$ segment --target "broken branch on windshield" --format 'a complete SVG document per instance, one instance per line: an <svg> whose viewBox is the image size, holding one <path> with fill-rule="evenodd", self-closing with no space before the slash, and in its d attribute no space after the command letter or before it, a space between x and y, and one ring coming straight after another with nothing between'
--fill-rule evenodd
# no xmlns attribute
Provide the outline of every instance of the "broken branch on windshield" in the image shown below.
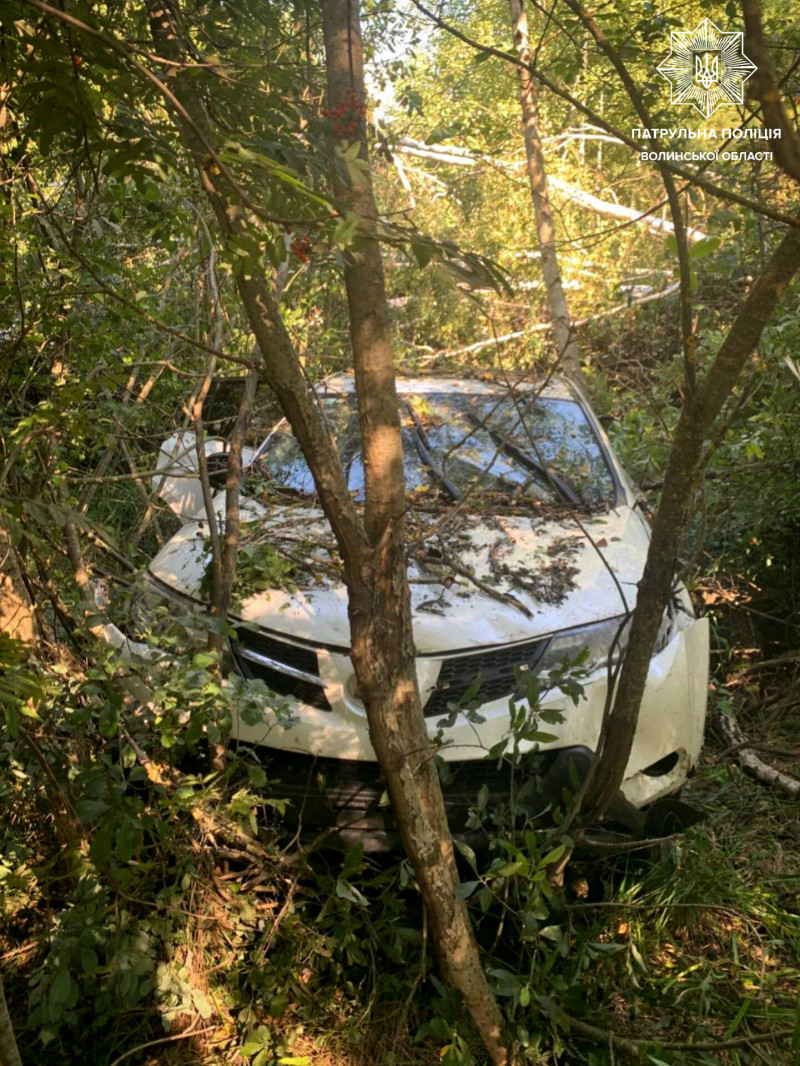
<svg viewBox="0 0 800 1066"><path fill-rule="evenodd" d="M415 444L422 459L451 497L457 501L461 498L462 494L456 486L446 476L435 460L430 450L429 442L423 426L418 416L414 410L411 403L406 405L415 427Z"/></svg>

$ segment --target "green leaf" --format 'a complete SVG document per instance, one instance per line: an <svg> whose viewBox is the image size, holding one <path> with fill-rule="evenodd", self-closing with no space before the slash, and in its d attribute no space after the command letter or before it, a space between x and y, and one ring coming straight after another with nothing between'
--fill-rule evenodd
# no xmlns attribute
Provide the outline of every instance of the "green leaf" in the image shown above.
<svg viewBox="0 0 800 1066"><path fill-rule="evenodd" d="M346 854L342 868L341 877L346 879L350 877L359 870L362 864L364 851L363 844L359 843L349 849Z"/></svg>
<svg viewBox="0 0 800 1066"><path fill-rule="evenodd" d="M496 992L500 995L509 995L518 990L522 987L522 981L518 975L502 968L496 968L491 970L489 975L496 979Z"/></svg>
<svg viewBox="0 0 800 1066"><path fill-rule="evenodd" d="M120 862L125 863L129 862L133 855L136 848L140 841L141 833L138 824L126 820L118 829L116 837L116 857Z"/></svg>
<svg viewBox="0 0 800 1066"><path fill-rule="evenodd" d="M6 703L4 707L6 727L7 727L9 734L12 739L16 739L19 733L20 719L18 704Z"/></svg>
<svg viewBox="0 0 800 1066"><path fill-rule="evenodd" d="M472 869L477 871L477 863L475 853L471 846L460 840L454 839L453 844L456 849L469 864L472 868Z"/></svg>
<svg viewBox="0 0 800 1066"><path fill-rule="evenodd" d="M432 257L432 249L424 243L412 241L411 246L412 253L419 267L424 268L430 261Z"/></svg>
<svg viewBox="0 0 800 1066"><path fill-rule="evenodd" d="M352 244L357 232L359 224L358 216L352 212L347 215L348 216L336 225L333 235L333 243L338 247L343 249Z"/></svg>
<svg viewBox="0 0 800 1066"><path fill-rule="evenodd" d="M438 127L429 134L426 139L426 144L431 145L438 144L449 139L455 135L454 132L446 128Z"/></svg>
<svg viewBox="0 0 800 1066"><path fill-rule="evenodd" d="M75 809L79 819L84 822L90 822L96 820L101 814L107 810L108 805L105 799L95 799L84 796L77 801Z"/></svg>
<svg viewBox="0 0 800 1066"><path fill-rule="evenodd" d="M215 653L205 652L199 652L194 655L192 661L192 665L199 668L209 668L217 663L217 656Z"/></svg>
<svg viewBox="0 0 800 1066"><path fill-rule="evenodd" d="M478 880L472 880L474 881L463 882L458 885L455 892L456 898L460 900L466 900L471 896L480 883Z"/></svg>
<svg viewBox="0 0 800 1066"><path fill-rule="evenodd" d="M98 722L98 728L100 733L104 738L109 739L113 738L116 734L118 729L120 717L120 709L119 702L114 700L109 700L100 711Z"/></svg>
<svg viewBox="0 0 800 1066"><path fill-rule="evenodd" d="M113 836L113 823L106 821L93 833L90 845L90 854L94 862L101 864L105 864L111 856Z"/></svg>
<svg viewBox="0 0 800 1066"><path fill-rule="evenodd" d="M463 707L468 705L479 696L482 680L480 670L468 687L459 699L458 702L459 707Z"/></svg>
<svg viewBox="0 0 800 1066"><path fill-rule="evenodd" d="M49 1003L51 1007L60 1007L68 1001L72 987L72 981L69 973L66 967L61 967L56 974L51 986L49 994Z"/></svg>
<svg viewBox="0 0 800 1066"><path fill-rule="evenodd" d="M80 955L81 963L81 968L84 973L88 973L97 969L99 965L99 960L95 951L90 948L83 948Z"/></svg>
<svg viewBox="0 0 800 1066"><path fill-rule="evenodd" d="M494 897L491 889L487 886L486 886L480 890L477 897L479 904L483 913L487 913L493 901Z"/></svg>
<svg viewBox="0 0 800 1066"><path fill-rule="evenodd" d="M631 941L630 946L630 951L633 959L644 972L647 972L648 968L645 960L635 944Z"/></svg>
<svg viewBox="0 0 800 1066"><path fill-rule="evenodd" d="M566 851L566 844L562 844L551 851L539 861L539 868L544 868L559 861Z"/></svg>
<svg viewBox="0 0 800 1066"><path fill-rule="evenodd" d="M508 746L509 740L508 738L503 738L491 747L487 756L491 759L498 759L504 754Z"/></svg>
<svg viewBox="0 0 800 1066"><path fill-rule="evenodd" d="M721 243L720 237L704 237L689 247L689 258L692 260L703 258L717 250Z"/></svg>
<svg viewBox="0 0 800 1066"><path fill-rule="evenodd" d="M517 859L503 864L491 872L498 877L509 877L515 875L519 875L523 877L529 876L530 868L528 861L524 856L520 855Z"/></svg>
<svg viewBox="0 0 800 1066"><path fill-rule="evenodd" d="M365 896L356 888L347 882L341 880L337 880L335 889L337 897L345 899L355 904L368 907L369 903Z"/></svg>
<svg viewBox="0 0 800 1066"><path fill-rule="evenodd" d="M200 989L192 989L192 1002L203 1020L208 1020L213 1013L212 1008L205 994Z"/></svg>

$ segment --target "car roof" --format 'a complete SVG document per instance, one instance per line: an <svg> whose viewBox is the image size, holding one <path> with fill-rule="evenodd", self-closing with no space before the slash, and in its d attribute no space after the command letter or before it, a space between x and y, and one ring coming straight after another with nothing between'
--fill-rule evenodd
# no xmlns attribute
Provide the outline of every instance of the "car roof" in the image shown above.
<svg viewBox="0 0 800 1066"><path fill-rule="evenodd" d="M397 377L396 382L397 393L401 395L439 394L484 395L496 395L498 391L511 388L523 391L536 391L547 398L578 401L579 397L571 384L564 379L556 376L543 380L515 380L513 375L492 377L488 372L486 378L469 378L429 376L425 377ZM321 384L322 394L352 394L355 390L354 376L347 374L338 374L326 378Z"/></svg>

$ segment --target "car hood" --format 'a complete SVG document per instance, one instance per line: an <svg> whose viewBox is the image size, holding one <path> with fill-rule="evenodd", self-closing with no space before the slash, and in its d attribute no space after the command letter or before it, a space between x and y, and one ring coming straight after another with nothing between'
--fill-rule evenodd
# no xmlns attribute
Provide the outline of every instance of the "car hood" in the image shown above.
<svg viewBox="0 0 800 1066"><path fill-rule="evenodd" d="M419 654L436 654L521 641L617 615L634 605L649 540L648 526L638 511L627 506L575 520L567 516L458 516L422 543L412 533L409 572L416 644ZM271 507L249 500L242 503L243 557L257 558L260 545L274 557L276 545L289 570L294 559L301 564L278 587L240 596L231 614L277 634L345 651L350 645L346 590L337 576L337 557L327 521L319 510L291 507ZM198 601L209 557L206 520L186 524L150 563L149 574L172 589Z"/></svg>

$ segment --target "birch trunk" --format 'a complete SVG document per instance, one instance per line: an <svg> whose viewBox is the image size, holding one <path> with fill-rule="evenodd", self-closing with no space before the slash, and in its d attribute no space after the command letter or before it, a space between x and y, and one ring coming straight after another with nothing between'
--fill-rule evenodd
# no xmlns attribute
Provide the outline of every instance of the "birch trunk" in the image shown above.
<svg viewBox="0 0 800 1066"><path fill-rule="evenodd" d="M538 106L535 83L528 70L518 67L519 85L528 176L533 204L542 269L559 369L566 376L577 380L581 377L580 354L561 279L556 248L556 232L549 192L538 120ZM525 0L510 0L509 6L514 47L520 60L528 65L531 61Z"/></svg>

